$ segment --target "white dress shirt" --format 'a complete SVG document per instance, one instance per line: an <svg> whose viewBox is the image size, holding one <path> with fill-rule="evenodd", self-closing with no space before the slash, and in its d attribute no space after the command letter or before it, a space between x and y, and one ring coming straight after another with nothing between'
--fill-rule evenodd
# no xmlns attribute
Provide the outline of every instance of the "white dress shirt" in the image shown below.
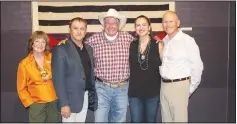
<svg viewBox="0 0 237 124"><path fill-rule="evenodd" d="M162 64L160 67L160 72L161 76L165 79L177 79L186 77L191 76L190 93L193 93L196 89L200 83L203 69L203 63L201 59L200 54L199 48L194 39L188 35L179 30L177 34L170 40L167 34L163 39L164 43L164 47L162 59Z"/></svg>

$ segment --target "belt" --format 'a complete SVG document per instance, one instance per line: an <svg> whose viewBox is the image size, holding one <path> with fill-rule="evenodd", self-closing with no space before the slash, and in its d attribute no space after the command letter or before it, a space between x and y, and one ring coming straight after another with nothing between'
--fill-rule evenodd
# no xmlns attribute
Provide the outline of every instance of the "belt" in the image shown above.
<svg viewBox="0 0 237 124"><path fill-rule="evenodd" d="M174 80L168 79L161 78L163 79L161 80L165 83L170 83L174 82L187 80L191 78L189 77L184 77L186 78L172 79Z"/></svg>
<svg viewBox="0 0 237 124"><path fill-rule="evenodd" d="M101 79L97 77L95 77L95 79L104 84L115 88L126 85L126 82L129 80L127 79L118 83L111 83L104 81Z"/></svg>

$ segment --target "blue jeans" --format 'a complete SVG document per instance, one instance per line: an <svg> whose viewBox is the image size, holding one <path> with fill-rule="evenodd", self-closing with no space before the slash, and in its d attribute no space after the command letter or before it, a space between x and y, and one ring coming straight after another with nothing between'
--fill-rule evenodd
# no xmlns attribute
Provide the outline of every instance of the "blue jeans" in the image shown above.
<svg viewBox="0 0 237 124"><path fill-rule="evenodd" d="M159 102L160 104L159 96L155 96L157 97L146 98L130 97L129 98L129 105L131 118L131 122L156 122L158 107L159 109Z"/></svg>
<svg viewBox="0 0 237 124"><path fill-rule="evenodd" d="M129 83L127 81L126 85L120 87L114 88L104 84L98 81L97 80L95 84L98 97L98 108L95 112L95 122L126 122L126 117L128 102L128 95L127 97Z"/></svg>

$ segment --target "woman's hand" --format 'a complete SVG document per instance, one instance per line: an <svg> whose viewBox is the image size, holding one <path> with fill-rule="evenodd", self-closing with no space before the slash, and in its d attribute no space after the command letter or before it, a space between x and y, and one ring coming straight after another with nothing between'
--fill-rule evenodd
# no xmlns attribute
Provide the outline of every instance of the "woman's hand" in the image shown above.
<svg viewBox="0 0 237 124"><path fill-rule="evenodd" d="M164 43L162 39L161 41L161 39L157 37L156 40L157 38L157 42L155 43L158 43L159 53L160 57L161 56L163 55Z"/></svg>

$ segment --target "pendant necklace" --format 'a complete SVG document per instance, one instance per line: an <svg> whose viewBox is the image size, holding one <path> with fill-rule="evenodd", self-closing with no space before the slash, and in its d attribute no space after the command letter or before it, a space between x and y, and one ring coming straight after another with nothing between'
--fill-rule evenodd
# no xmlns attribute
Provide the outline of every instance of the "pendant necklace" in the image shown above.
<svg viewBox="0 0 237 124"><path fill-rule="evenodd" d="M44 68L45 67L42 68L39 66L35 58L33 59L35 59L35 63L40 72L41 76L41 77L45 82L46 84L46 82L49 78L49 76L47 72Z"/></svg>
<svg viewBox="0 0 237 124"><path fill-rule="evenodd" d="M148 68L148 57L149 59L148 55L149 57L150 45L150 40L146 47L145 51L142 53L141 54L140 49L141 47L139 42L138 50L138 54L137 55L138 61L140 65L141 70L147 70ZM145 64L145 67L142 66Z"/></svg>

